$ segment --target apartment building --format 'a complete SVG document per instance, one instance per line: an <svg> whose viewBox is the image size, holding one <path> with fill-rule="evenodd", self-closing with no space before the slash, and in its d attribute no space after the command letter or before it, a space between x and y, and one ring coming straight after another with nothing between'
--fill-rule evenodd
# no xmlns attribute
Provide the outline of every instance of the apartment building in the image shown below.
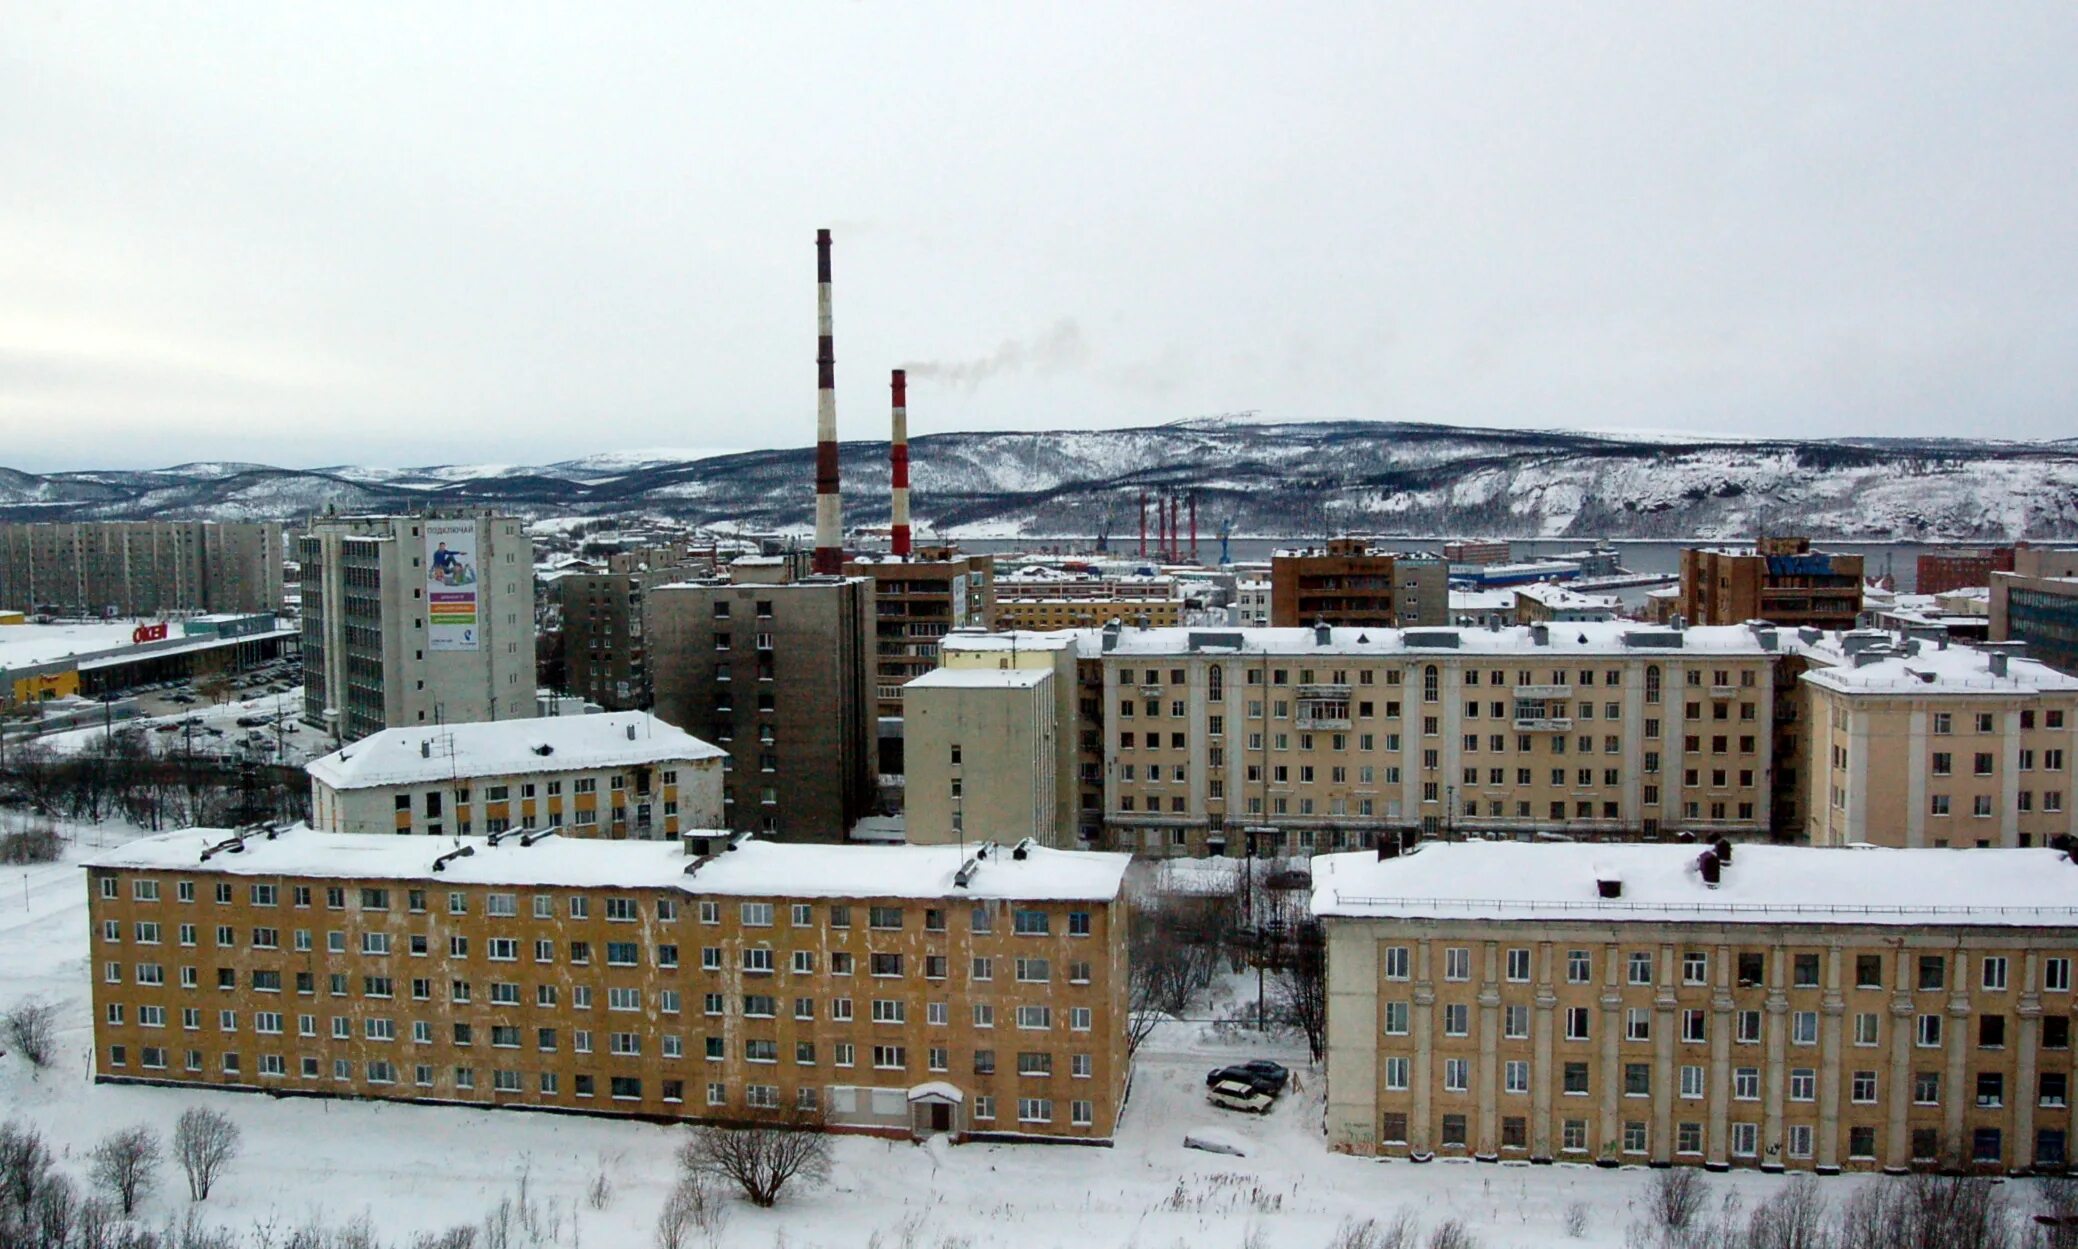
<svg viewBox="0 0 2078 1249"><path fill-rule="evenodd" d="M1583 836L1762 835L1771 829L1771 776L1777 732L1777 631L1764 628L1653 628L1615 621L1478 629L1105 630L1098 636L1101 715L1084 727L1100 734L1105 844L1149 854L1238 853L1243 828L1261 829L1270 847L1301 851L1371 845L1383 836L1483 833Z"/></svg>
<svg viewBox="0 0 2078 1249"><path fill-rule="evenodd" d="M915 679L904 687L906 757L904 808L907 838L911 845L969 841L975 828L999 840L1031 839L1044 846L1069 847L1077 835L1076 649L1071 635L1057 635L1022 646L971 649L958 634L948 635L943 652L945 666Z"/></svg>
<svg viewBox="0 0 2078 1249"><path fill-rule="evenodd" d="M900 1136L1031 1138L1097 1144L1112 1138L1128 1081L1124 857L1033 848L787 846L724 836L686 844L463 839L460 846L294 830L271 839L198 829L133 841L89 863L96 1080L582 1112L698 1122L740 1122L798 1107L824 1112L832 1129Z"/></svg>
<svg viewBox="0 0 2078 1249"><path fill-rule="evenodd" d="M713 575L712 561L647 564L642 557L685 559L680 547L613 554L606 572L566 574L556 579L553 592L560 609L559 647L568 691L609 710L635 710L651 706L654 695L644 607L648 587Z"/></svg>
<svg viewBox="0 0 2078 1249"><path fill-rule="evenodd" d="M673 841L685 830L720 828L723 818L722 751L643 711L384 730L310 763L313 826L329 833L463 835L555 828L566 836Z"/></svg>
<svg viewBox="0 0 2078 1249"><path fill-rule="evenodd" d="M2078 678L2002 651L1985 651L1864 629L1809 642L1814 657L1825 662L1800 677L1809 708L1806 769L1820 789L1806 817L1813 845L1869 844L1909 847L2020 847L2049 845L2055 836L2078 833L2078 802L2073 801L2072 759L2078 758Z"/></svg>
<svg viewBox="0 0 2078 1249"><path fill-rule="evenodd" d="M1862 605L1863 557L1814 551L1806 537L1762 537L1753 548L1692 548L1683 551L1679 613L1692 625L1735 625L1759 619L1780 626L1843 630L1855 628Z"/></svg>
<svg viewBox="0 0 2078 1249"><path fill-rule="evenodd" d="M277 522L101 521L93 522L0 522L0 602L23 609L50 608L71 616L98 616L106 612L128 616L205 612L274 614L283 603L283 527Z"/></svg>
<svg viewBox="0 0 2078 1249"><path fill-rule="evenodd" d="M1779 1170L2061 1172L2069 1165L2073 957L2078 957L2071 858L2054 850L1936 851L1739 846L1729 861L1702 862L1703 846L1593 845L1478 843L1430 844L1397 859L1350 853L1315 858L1313 904L1327 947L1327 1130L1333 1148L1369 1155Z"/></svg>
<svg viewBox="0 0 2078 1249"><path fill-rule="evenodd" d="M319 516L297 537L303 634L305 719L343 745L387 728L523 718L534 715L536 684L532 547L519 520L505 516L456 512L406 516Z"/></svg>
<svg viewBox="0 0 2078 1249"><path fill-rule="evenodd" d="M1475 540L1450 541L1444 544L1442 553L1445 561L1450 564L1499 565L1510 563L1513 557L1511 544L1504 540Z"/></svg>
<svg viewBox="0 0 2078 1249"><path fill-rule="evenodd" d="M938 665L939 640L954 628L992 627L996 609L993 556L960 554L949 548L919 547L912 556L858 555L846 561L844 575L866 579L872 584L875 692L878 717L897 718L902 716L901 686Z"/></svg>
<svg viewBox="0 0 2078 1249"><path fill-rule="evenodd" d="M1235 625L1243 627L1264 627L1270 625L1271 582L1261 579L1242 578L1237 580L1232 618Z"/></svg>
<svg viewBox="0 0 2078 1249"><path fill-rule="evenodd" d="M1989 587L1993 573L2014 571L2015 549L2009 546L1980 549L1945 549L1922 552L1916 559L1914 591L1922 595L1935 595L1973 587Z"/></svg>
<svg viewBox="0 0 2078 1249"><path fill-rule="evenodd" d="M862 578L810 578L803 580L740 580L766 575L767 565L733 568L730 581L688 582L651 588L644 605L657 715L726 750L723 826L791 840L840 840L874 805L875 717L870 683L872 583Z"/></svg>
<svg viewBox="0 0 2078 1249"><path fill-rule="evenodd" d="M1332 626L1400 627L1444 624L1448 617L1447 564L1435 557L1376 552L1363 538L1330 539L1325 548L1276 551L1271 562L1270 624L1275 627L1297 627L1325 623Z"/></svg>

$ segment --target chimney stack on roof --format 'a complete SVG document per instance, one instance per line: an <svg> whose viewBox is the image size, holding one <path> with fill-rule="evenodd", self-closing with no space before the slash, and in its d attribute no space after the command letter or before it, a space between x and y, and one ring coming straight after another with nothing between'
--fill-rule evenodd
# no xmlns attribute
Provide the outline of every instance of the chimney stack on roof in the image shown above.
<svg viewBox="0 0 2078 1249"><path fill-rule="evenodd" d="M906 370L894 369L891 378L892 402L891 457L891 551L897 558L907 558L911 549L911 534L909 510L909 456L906 419Z"/></svg>
<svg viewBox="0 0 2078 1249"><path fill-rule="evenodd" d="M843 562L841 510L834 374L831 269L831 236L828 228L817 231L818 305L818 376L819 384L816 463L816 525L812 569L818 575L841 575Z"/></svg>

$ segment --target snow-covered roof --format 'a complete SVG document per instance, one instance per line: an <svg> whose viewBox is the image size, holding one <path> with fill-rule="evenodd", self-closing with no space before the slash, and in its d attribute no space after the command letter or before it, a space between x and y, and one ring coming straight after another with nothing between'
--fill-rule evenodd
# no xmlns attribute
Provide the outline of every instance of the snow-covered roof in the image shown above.
<svg viewBox="0 0 2078 1249"><path fill-rule="evenodd" d="M138 621L122 620L10 626L0 632L0 670L44 663L68 657L93 655L131 646Z"/></svg>
<svg viewBox="0 0 2078 1249"><path fill-rule="evenodd" d="M1484 610L1513 610L1517 605L1514 588L1494 589L1449 589L1447 601L1452 612Z"/></svg>
<svg viewBox="0 0 2078 1249"><path fill-rule="evenodd" d="M428 783L458 778L494 777L722 758L726 752L648 713L637 711L392 728L353 743L308 765L310 776L335 790Z"/></svg>
<svg viewBox="0 0 2078 1249"><path fill-rule="evenodd" d="M1052 678L1051 668L939 668L911 679L902 688L907 689L956 688L1030 689Z"/></svg>
<svg viewBox="0 0 2078 1249"><path fill-rule="evenodd" d="M1550 583L1535 583L1516 587L1514 593L1553 608L1594 609L1614 609L1620 606L1620 600L1613 596L1587 594L1560 584Z"/></svg>
<svg viewBox="0 0 2078 1249"><path fill-rule="evenodd" d="M1623 920L1767 923L2027 925L2078 921L2078 867L2059 851L2044 849L1893 849L1738 845L1717 889L1706 887L1696 866L1702 845L1473 842L1424 844L1409 854L1382 861L1370 852L1323 855L1313 859L1313 914L1324 917L1619 921ZM1621 897L1601 898L1598 880L1621 879Z"/></svg>
<svg viewBox="0 0 2078 1249"><path fill-rule="evenodd" d="M1538 643L1534 626L1373 628L1332 627L1324 644L1313 627L1249 627L1218 629L1171 627L1121 629L1108 655L1120 657L1228 652L1306 657L1330 654L1377 655L1448 653L1524 656L1615 656L1657 651L1757 656L1769 653L1749 626L1691 626L1682 631L1625 621L1558 622L1545 627L1545 643Z"/></svg>
<svg viewBox="0 0 2078 1249"><path fill-rule="evenodd" d="M1814 655L1836 660L1833 666L1808 670L1801 679L1819 688L1848 693L1888 693L1914 695L2022 695L2078 691L2078 677L2067 676L2040 662L2016 655L1992 653L1955 643L1945 647L1924 639L1894 640L1893 644L1911 651L1870 660L1856 667L1853 655L1841 654L1834 638L1813 649ZM1993 670L2002 657L2005 670L2003 676Z"/></svg>
<svg viewBox="0 0 2078 1249"><path fill-rule="evenodd" d="M85 866L120 870L159 869L235 875L577 888L678 888L690 895L825 898L950 898L1073 901L1106 901L1118 895L1130 855L1033 847L1021 861L1006 846L995 849L960 888L954 879L977 846L868 846L777 843L752 839L702 861L673 841L616 841L549 836L528 847L512 836L491 847L485 838L406 837L316 832L299 826L274 839L248 837L240 853L221 852L202 863L201 852L233 835L222 829L193 829L136 840L96 855ZM433 862L459 847L472 851L434 871ZM714 831L715 846L728 844L730 833Z"/></svg>

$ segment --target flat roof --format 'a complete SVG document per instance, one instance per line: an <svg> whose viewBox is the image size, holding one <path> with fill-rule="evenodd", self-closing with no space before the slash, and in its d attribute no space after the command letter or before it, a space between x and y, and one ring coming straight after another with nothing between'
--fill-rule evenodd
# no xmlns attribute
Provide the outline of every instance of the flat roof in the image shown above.
<svg viewBox="0 0 2078 1249"><path fill-rule="evenodd" d="M1916 646L1915 653L1891 655L1854 667L1854 657L1841 651L1832 638L1811 651L1833 662L1833 666L1809 670L1800 678L1816 687L1846 693L1889 693L1919 695L2024 695L2078 691L2078 677L2068 676L2040 662L2013 653L2005 656L2006 675L1993 674L1994 653L1953 642L1944 648L1932 640L1908 639L1893 645ZM1969 623L1981 623L1981 617L1967 617Z"/></svg>
<svg viewBox="0 0 2078 1249"><path fill-rule="evenodd" d="M901 688L1034 688L1050 680L1053 674L1051 668L939 668L913 678Z"/></svg>
<svg viewBox="0 0 2078 1249"><path fill-rule="evenodd" d="M525 847L515 835L491 847L487 839L323 833L298 826L272 840L250 836L239 853L222 852L202 863L201 852L234 834L222 829L192 829L140 839L95 855L85 867L120 870L150 869L254 877L298 877L459 884L588 888L673 888L692 896L839 898L994 899L1038 901L1107 901L1119 895L1129 854L1033 848L1019 861L1006 846L993 851L962 888L953 879L978 846L866 846L744 841L736 849L712 855L690 877L684 870L698 860L673 841L615 841L549 836ZM459 847L472 851L434 872L433 861ZM725 844L732 834L716 830L716 845Z"/></svg>
<svg viewBox="0 0 2078 1249"><path fill-rule="evenodd" d="M1716 923L2063 925L2078 919L2078 864L2050 849L1935 849L1823 848L1738 844L1717 889L1706 887L1696 866L1703 845L1472 842L1429 842L1400 857L1380 860L1371 852L1322 855L1313 860L1312 912L1321 917L1434 919L1640 921L1680 920ZM1598 880L1621 879L1621 898L1600 898Z"/></svg>
<svg viewBox="0 0 2078 1249"><path fill-rule="evenodd" d="M0 637L0 669L10 669L75 657L83 658L134 645L133 632L142 623L158 623L156 618L149 620L96 621L49 624L28 623L9 627Z"/></svg>
<svg viewBox="0 0 2078 1249"><path fill-rule="evenodd" d="M607 768L724 757L726 752L648 713L635 711L392 728L359 740L308 764L309 775L336 790L440 782L454 779Z"/></svg>

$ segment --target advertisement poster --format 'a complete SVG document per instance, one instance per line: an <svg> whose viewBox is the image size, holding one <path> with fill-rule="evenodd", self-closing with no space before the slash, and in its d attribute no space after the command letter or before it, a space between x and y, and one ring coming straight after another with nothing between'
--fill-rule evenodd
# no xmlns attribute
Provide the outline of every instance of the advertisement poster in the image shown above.
<svg viewBox="0 0 2078 1249"><path fill-rule="evenodd" d="M473 651L478 650L479 628L479 589L475 522L468 520L427 522L425 526L429 649L436 652Z"/></svg>
<svg viewBox="0 0 2078 1249"><path fill-rule="evenodd" d="M950 582L951 616L953 629L967 626L969 614L967 574L960 574L953 577Z"/></svg>

